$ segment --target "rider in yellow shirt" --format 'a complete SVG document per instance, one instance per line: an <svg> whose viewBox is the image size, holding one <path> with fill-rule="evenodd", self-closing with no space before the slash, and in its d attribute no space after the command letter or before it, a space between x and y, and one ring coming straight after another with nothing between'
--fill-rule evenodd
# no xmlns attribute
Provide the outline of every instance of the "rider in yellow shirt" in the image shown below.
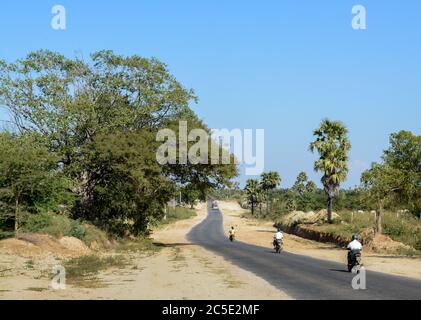
<svg viewBox="0 0 421 320"><path fill-rule="evenodd" d="M229 237L232 242L234 239L236 230L235 229L233 225L229 231Z"/></svg>

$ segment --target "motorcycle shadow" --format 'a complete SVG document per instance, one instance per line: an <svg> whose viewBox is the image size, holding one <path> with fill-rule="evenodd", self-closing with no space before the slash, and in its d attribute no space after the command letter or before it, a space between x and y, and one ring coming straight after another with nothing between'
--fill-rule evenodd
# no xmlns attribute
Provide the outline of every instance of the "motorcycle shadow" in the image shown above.
<svg viewBox="0 0 421 320"><path fill-rule="evenodd" d="M273 250L269 251L271 250L265 250L265 254L266 253L272 254L279 255L279 253L277 253Z"/></svg>
<svg viewBox="0 0 421 320"><path fill-rule="evenodd" d="M344 269L329 269L329 271L337 272L346 273L350 273L348 270Z"/></svg>

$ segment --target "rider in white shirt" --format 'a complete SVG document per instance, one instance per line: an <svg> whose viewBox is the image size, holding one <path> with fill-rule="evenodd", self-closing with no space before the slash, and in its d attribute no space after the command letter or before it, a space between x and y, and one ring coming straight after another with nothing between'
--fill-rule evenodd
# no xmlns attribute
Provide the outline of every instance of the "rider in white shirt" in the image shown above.
<svg viewBox="0 0 421 320"><path fill-rule="evenodd" d="M348 255L348 263L352 259L354 254L359 252L362 251L363 246L362 245L359 241L357 233L352 236L352 241L348 244L347 249L349 250Z"/></svg>
<svg viewBox="0 0 421 320"><path fill-rule="evenodd" d="M352 240L348 245L347 248L348 249L352 251L361 251L363 247L361 243L358 240L358 235L353 235Z"/></svg>
<svg viewBox="0 0 421 320"><path fill-rule="evenodd" d="M279 228L278 230L274 235L274 239L277 240L282 240L283 238L283 234Z"/></svg>
<svg viewBox="0 0 421 320"><path fill-rule="evenodd" d="M279 241L280 242L282 241L284 236L283 235L283 234L279 228L278 229L277 231L274 235L274 239L273 244L275 248L277 244L275 243Z"/></svg>

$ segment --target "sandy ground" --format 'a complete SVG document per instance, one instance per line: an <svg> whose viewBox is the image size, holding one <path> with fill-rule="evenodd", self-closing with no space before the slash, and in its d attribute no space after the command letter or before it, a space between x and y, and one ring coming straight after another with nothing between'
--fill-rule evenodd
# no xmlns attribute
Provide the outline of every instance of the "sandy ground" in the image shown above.
<svg viewBox="0 0 421 320"><path fill-rule="evenodd" d="M221 201L217 203L223 214L224 220L224 228L227 232L231 226L235 226L237 230L236 236L238 240L248 243L266 247L272 247L273 236L275 229L272 222L264 222L253 219L242 218L242 214L246 211L235 202L229 201ZM370 270L419 279L421 279L421 259L400 257L376 254L371 252L365 251L363 254L363 262L365 267ZM346 266L346 250L339 248L332 244L326 244L301 238L294 235L285 234L284 247L286 251L293 253L305 255L321 259L334 261L342 263Z"/></svg>
<svg viewBox="0 0 421 320"><path fill-rule="evenodd" d="M229 263L222 258L188 242L185 237L190 229L206 217L206 206L201 205L195 218L178 222L154 233L154 238L165 246L162 250L151 256L139 256L131 257L131 264L121 269L108 270L99 274L100 288L83 288L67 285L65 290L52 290L49 272L53 265L57 263L57 259L51 256L44 256L39 259L12 255L0 249L0 299L126 299L131 300L142 299L207 299L211 300L222 299L238 299L242 300L257 299L268 299L273 300L289 298L286 294L278 290L262 279Z"/></svg>

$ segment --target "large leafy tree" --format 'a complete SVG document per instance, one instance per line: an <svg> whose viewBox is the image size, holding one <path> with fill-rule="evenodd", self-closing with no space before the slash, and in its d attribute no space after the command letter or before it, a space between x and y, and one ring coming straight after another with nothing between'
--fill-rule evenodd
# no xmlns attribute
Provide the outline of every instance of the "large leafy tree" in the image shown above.
<svg viewBox="0 0 421 320"><path fill-rule="evenodd" d="M328 119L324 119L319 128L314 131L315 141L310 144L310 150L313 152L317 151L319 155L319 159L315 163L314 167L315 171L320 171L323 175L321 180L328 199L328 219L329 223L332 223L332 210L333 200L339 191L340 185L346 179L348 171L348 155L351 145L348 137L348 133L347 129L343 123L339 121L332 121Z"/></svg>
<svg viewBox="0 0 421 320"><path fill-rule="evenodd" d="M200 199L201 195L199 191L193 184L189 183L181 188L181 195L182 201L183 201L191 206L192 210L199 199Z"/></svg>
<svg viewBox="0 0 421 320"><path fill-rule="evenodd" d="M41 50L29 54L27 57L10 64L0 60L0 97L4 105L10 110L16 125L21 131L36 131L42 133L48 140L50 150L57 153L65 171L80 179L81 182L89 184L86 178L90 174L80 169L79 160L85 156L82 154L83 146L93 140L96 135L111 133L117 130L135 131L146 128L158 128L163 121L173 117L181 111L188 108L189 102L195 100L193 92L184 88L168 71L164 64L155 59L147 59L137 56L128 57L117 55L110 51L101 51L91 55L91 61L84 61L80 59L71 59L54 52Z"/></svg>
<svg viewBox="0 0 421 320"><path fill-rule="evenodd" d="M289 201L290 205L289 207L293 207L292 203L295 203L295 208L302 210L309 210L314 208L311 207L314 199L315 194L313 194L317 191L317 187L314 182L309 180L307 174L304 172L300 172L297 177L295 183L291 189L293 192L291 195L292 199Z"/></svg>
<svg viewBox="0 0 421 320"><path fill-rule="evenodd" d="M383 159L385 164L392 169L401 173L399 175L401 179L399 189L396 194L397 195L396 200L400 205L406 208L415 214L419 214L421 211L421 136L418 136L408 131L401 131L390 135L390 147L384 152Z"/></svg>
<svg viewBox="0 0 421 320"><path fill-rule="evenodd" d="M135 234L147 232L148 224L160 219L164 216L164 206L171 198L174 193L174 187L170 180L162 174L162 169L155 160L156 143L153 134L146 131L140 132L118 132L111 134L97 135L94 140L84 146L83 152L85 157L80 164L86 172L90 172L89 183L84 191L85 197L81 198L75 209L76 217L86 218L105 229L114 234L123 235L127 233Z"/></svg>
<svg viewBox="0 0 421 320"><path fill-rule="evenodd" d="M206 134L207 152L202 155L198 153L196 156L202 160L208 159L205 161L199 161L193 164L188 157L187 163L180 162L180 140L176 140L176 162L172 164L167 164L163 166L163 173L179 185L183 185L190 184L199 191L201 198L205 198L210 190L231 186L231 179L238 175L236 160L232 154L228 154L229 160L229 164L223 164L222 159L222 155L227 151L211 139L211 130L190 110L184 110L178 114L176 118L165 120L164 127L171 130L178 138L180 133L180 121L186 122L186 128L188 133L195 129L201 129ZM217 150L219 157L215 163L212 162L212 150ZM189 150L195 144L200 140L196 138L196 141L188 141L187 146Z"/></svg>
<svg viewBox="0 0 421 320"><path fill-rule="evenodd" d="M156 145L153 141L159 129L175 126L181 120L188 120L190 129L205 127L189 107L190 103L196 101L193 91L185 88L170 74L165 64L155 59L146 59L139 56L122 56L109 51L102 51L92 54L90 60L70 59L55 52L39 50L11 64L0 60L0 100L10 111L19 132L37 132L44 136L49 151L57 157L57 162L65 174L77 182L73 190L79 200L75 213L102 225L112 220L119 234L121 228L144 230L148 222L161 215L160 207L165 199L173 195L169 190L177 185L192 183L202 194L213 188L229 184L230 179L237 174L234 162L230 165L215 164L209 165L192 163L158 166L156 162ZM121 150L122 145L128 150Z"/></svg>
<svg viewBox="0 0 421 320"><path fill-rule="evenodd" d="M374 202L376 209L376 224L375 229L377 233L382 233L382 214L386 206L393 207L399 206L409 209L415 214L420 212L421 206L421 137L407 131L401 131L390 135L390 147L384 151L381 164L373 163L370 169L366 171L362 174L361 180L370 198Z"/></svg>
<svg viewBox="0 0 421 320"><path fill-rule="evenodd" d="M261 188L263 192L266 199L266 209L268 214L269 208L269 203L270 205L272 199L272 195L271 192L279 186L281 182L281 180L280 176L278 172L270 171L272 172L262 173L261 178Z"/></svg>
<svg viewBox="0 0 421 320"><path fill-rule="evenodd" d="M361 179L363 185L368 192L369 197L374 202L376 209L376 223L375 227L376 233L382 234L382 217L385 206L388 202L393 202L394 199L403 185L404 181L402 172L393 168L386 164L381 164L373 163L370 169L363 173Z"/></svg>
<svg viewBox="0 0 421 320"><path fill-rule="evenodd" d="M297 177L292 189L301 196L306 192L306 187L308 183L308 177L306 173L304 172L300 172Z"/></svg>

